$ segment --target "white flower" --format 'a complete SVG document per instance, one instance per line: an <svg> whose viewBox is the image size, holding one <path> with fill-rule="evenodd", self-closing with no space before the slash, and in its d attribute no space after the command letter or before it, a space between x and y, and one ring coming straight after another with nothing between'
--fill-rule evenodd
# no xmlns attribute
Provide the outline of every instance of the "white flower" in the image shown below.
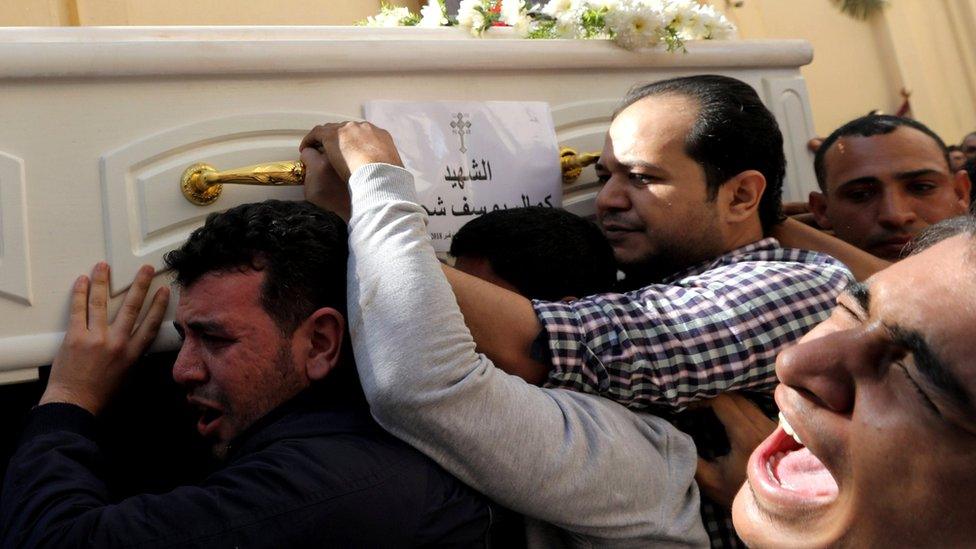
<svg viewBox="0 0 976 549"><path fill-rule="evenodd" d="M568 39L576 38L580 35L580 30L577 19L573 18L571 15L557 18L556 20L555 29L556 34L559 38Z"/></svg>
<svg viewBox="0 0 976 549"><path fill-rule="evenodd" d="M421 27L438 27L448 25L449 22L446 15L446 7L442 0L428 0L427 4L421 8L421 20L418 25Z"/></svg>
<svg viewBox="0 0 976 549"><path fill-rule="evenodd" d="M526 7L523 0L503 0L501 5L500 16L500 21L514 28L519 36L526 36L530 28L531 18L528 16Z"/></svg>
<svg viewBox="0 0 976 549"><path fill-rule="evenodd" d="M661 9L664 21L666 26L670 26L680 32L688 25L689 21L697 16L696 8L701 6L696 3L681 0L677 1L673 0L664 4Z"/></svg>
<svg viewBox="0 0 976 549"><path fill-rule="evenodd" d="M391 8L381 10L379 14L367 17L366 27L395 27L402 26L401 21L411 15L408 8L404 7L389 7Z"/></svg>
<svg viewBox="0 0 976 549"><path fill-rule="evenodd" d="M477 37L481 36L486 26L483 10L483 0L461 0L458 10L457 20L458 26L467 30L473 35Z"/></svg>
<svg viewBox="0 0 976 549"><path fill-rule="evenodd" d="M622 2L618 8L607 13L605 17L606 25L615 35L615 40L618 45L630 50L634 50L654 46L660 42L662 29L665 25L664 17L661 9L649 6L642 2Z"/></svg>
<svg viewBox="0 0 976 549"><path fill-rule="evenodd" d="M697 13L703 33L699 38L723 40L735 38L736 32L735 26L721 13L711 6L701 6Z"/></svg>
<svg viewBox="0 0 976 549"><path fill-rule="evenodd" d="M680 25L676 26L675 30L681 40L696 40L705 39L708 34L708 30L704 24L708 16L702 17L702 6L695 6L692 10L690 15L682 20Z"/></svg>
<svg viewBox="0 0 976 549"><path fill-rule="evenodd" d="M552 17L557 18L574 9L577 2L574 0L549 0L542 10L543 13Z"/></svg>

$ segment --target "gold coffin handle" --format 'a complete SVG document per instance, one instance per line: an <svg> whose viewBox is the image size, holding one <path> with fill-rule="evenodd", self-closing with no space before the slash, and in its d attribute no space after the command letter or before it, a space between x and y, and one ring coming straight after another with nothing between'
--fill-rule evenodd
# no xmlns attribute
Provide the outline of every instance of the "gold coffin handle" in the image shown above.
<svg viewBox="0 0 976 549"><path fill-rule="evenodd" d="M585 153L581 154L572 148L564 147L560 149L560 161L562 173L562 182L567 185L574 183L581 174L583 169L588 166L595 163L599 160L600 153Z"/></svg>
<svg viewBox="0 0 976 549"><path fill-rule="evenodd" d="M265 185L269 186L290 185L302 185L305 177L305 165L300 161L284 161L256 165L224 171L218 171L209 164L199 163L189 167L184 172L181 179L181 189L184 196L192 203L203 206L213 203L220 195L225 184Z"/></svg>
<svg viewBox="0 0 976 549"><path fill-rule="evenodd" d="M300 161L284 161L256 165L224 171L217 171L213 166L203 163L194 164L185 170L181 179L181 190L186 199L194 204L204 206L211 204L219 198L225 184L265 185L269 186L290 185L302 185L305 177L305 165ZM573 184L584 168L596 162L599 158L599 153L588 153L580 154L573 149L564 147L560 151L560 160L563 184Z"/></svg>

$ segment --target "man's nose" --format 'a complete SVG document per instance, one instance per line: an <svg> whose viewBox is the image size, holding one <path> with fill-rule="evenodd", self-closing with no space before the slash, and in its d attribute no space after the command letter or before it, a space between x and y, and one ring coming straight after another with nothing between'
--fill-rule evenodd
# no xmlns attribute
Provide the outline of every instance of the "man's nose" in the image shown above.
<svg viewBox="0 0 976 549"><path fill-rule="evenodd" d="M879 207L878 218L879 224L888 228L899 228L911 225L916 222L917 216L913 208L913 200L909 197L899 190L884 192Z"/></svg>
<svg viewBox="0 0 976 549"><path fill-rule="evenodd" d="M172 376L175 382L181 385L190 385L204 383L207 379L207 371L199 357L194 345L188 341L184 341L172 369Z"/></svg>
<svg viewBox="0 0 976 549"><path fill-rule="evenodd" d="M811 397L821 405L837 413L848 413L853 409L858 379L871 372L875 372L885 359L885 346L876 332L881 328L859 327L855 329L839 330L799 344L780 353L776 362L776 373L781 382Z"/></svg>
<svg viewBox="0 0 976 549"><path fill-rule="evenodd" d="M596 205L598 212L617 211L624 211L630 209L630 201L626 191L627 191L626 185L622 184L617 177L612 176L608 179L599 192L596 199Z"/></svg>

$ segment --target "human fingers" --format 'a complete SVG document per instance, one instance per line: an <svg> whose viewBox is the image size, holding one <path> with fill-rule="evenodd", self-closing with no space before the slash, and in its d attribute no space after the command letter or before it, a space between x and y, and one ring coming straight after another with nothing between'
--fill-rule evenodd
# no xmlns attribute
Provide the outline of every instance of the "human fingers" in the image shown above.
<svg viewBox="0 0 976 549"><path fill-rule="evenodd" d="M100 331L107 328L107 312L109 268L106 262L99 262L94 268L91 277L91 281L88 298L88 327L90 331Z"/></svg>
<svg viewBox="0 0 976 549"><path fill-rule="evenodd" d="M155 293L145 316L136 328L131 339L131 353L137 357L143 353L155 339L158 333L167 308L170 296L170 292L169 288L164 286L157 289Z"/></svg>
<svg viewBox="0 0 976 549"><path fill-rule="evenodd" d="M328 159L324 152L315 147L310 146L303 148L300 152L300 159L305 166L306 170L305 183L309 183L309 178L315 176L321 172Z"/></svg>
<svg viewBox="0 0 976 549"><path fill-rule="evenodd" d="M325 125L317 125L310 130L303 138L299 146L299 152L303 151L307 148L317 149L321 150L321 145L325 132L328 131Z"/></svg>
<svg viewBox="0 0 976 549"><path fill-rule="evenodd" d="M400 166L403 164L391 134L385 130L367 122L353 122L345 125L337 131L338 145L348 172L353 172L361 166L372 163L383 163ZM335 163L335 159L330 151L330 158ZM343 176L342 172L337 166L337 171ZM325 149L329 151L328 144Z"/></svg>
<svg viewBox="0 0 976 549"><path fill-rule="evenodd" d="M148 265L143 265L138 271L124 298L121 306L112 325L114 331L127 337L132 332L152 280L154 269Z"/></svg>
<svg viewBox="0 0 976 549"><path fill-rule="evenodd" d="M90 281L87 276L83 275L77 278L72 286L69 310L69 318L68 329L69 333L81 333L87 330L88 322L88 296Z"/></svg>
<svg viewBox="0 0 976 549"><path fill-rule="evenodd" d="M338 130L348 122L333 122L321 124L314 127L301 141L299 147L300 152L308 148L313 148L322 152L327 141L335 141L335 136Z"/></svg>
<svg viewBox="0 0 976 549"><path fill-rule="evenodd" d="M351 123L343 123L331 125L330 130L322 142L322 149L326 161L331 168L342 182L347 182L351 174L347 155L349 147L343 147L343 138L349 134L345 132Z"/></svg>

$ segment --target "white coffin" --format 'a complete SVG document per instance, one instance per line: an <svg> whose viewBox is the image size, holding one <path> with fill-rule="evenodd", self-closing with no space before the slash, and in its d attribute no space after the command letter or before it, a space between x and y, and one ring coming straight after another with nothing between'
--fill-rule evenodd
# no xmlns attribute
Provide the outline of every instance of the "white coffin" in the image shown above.
<svg viewBox="0 0 976 549"><path fill-rule="evenodd" d="M610 112L633 84L680 75L720 72L751 83L775 114L785 134L788 169L785 198L802 201L815 184L805 143L814 134L806 88L798 68L812 61L812 48L803 41L743 41L691 43L686 53L631 53L599 41L528 41L505 38L477 40L454 29L377 29L326 27L0 28L0 383L33 379L38 366L50 363L64 333L69 288L75 277L103 258L113 266L113 292L120 292L143 262L160 266L162 254L178 245L211 212L268 197L300 199L300 188L227 187L218 202L204 208L186 202L179 191L180 173L192 163L207 162L222 170L274 160L297 159L297 144L306 131L316 123L361 117L367 99L548 101L551 105L560 144L584 151L600 151ZM596 184L590 168L566 193L565 207L582 214L592 213ZM174 331L167 324L156 346L160 350L178 346Z"/></svg>

